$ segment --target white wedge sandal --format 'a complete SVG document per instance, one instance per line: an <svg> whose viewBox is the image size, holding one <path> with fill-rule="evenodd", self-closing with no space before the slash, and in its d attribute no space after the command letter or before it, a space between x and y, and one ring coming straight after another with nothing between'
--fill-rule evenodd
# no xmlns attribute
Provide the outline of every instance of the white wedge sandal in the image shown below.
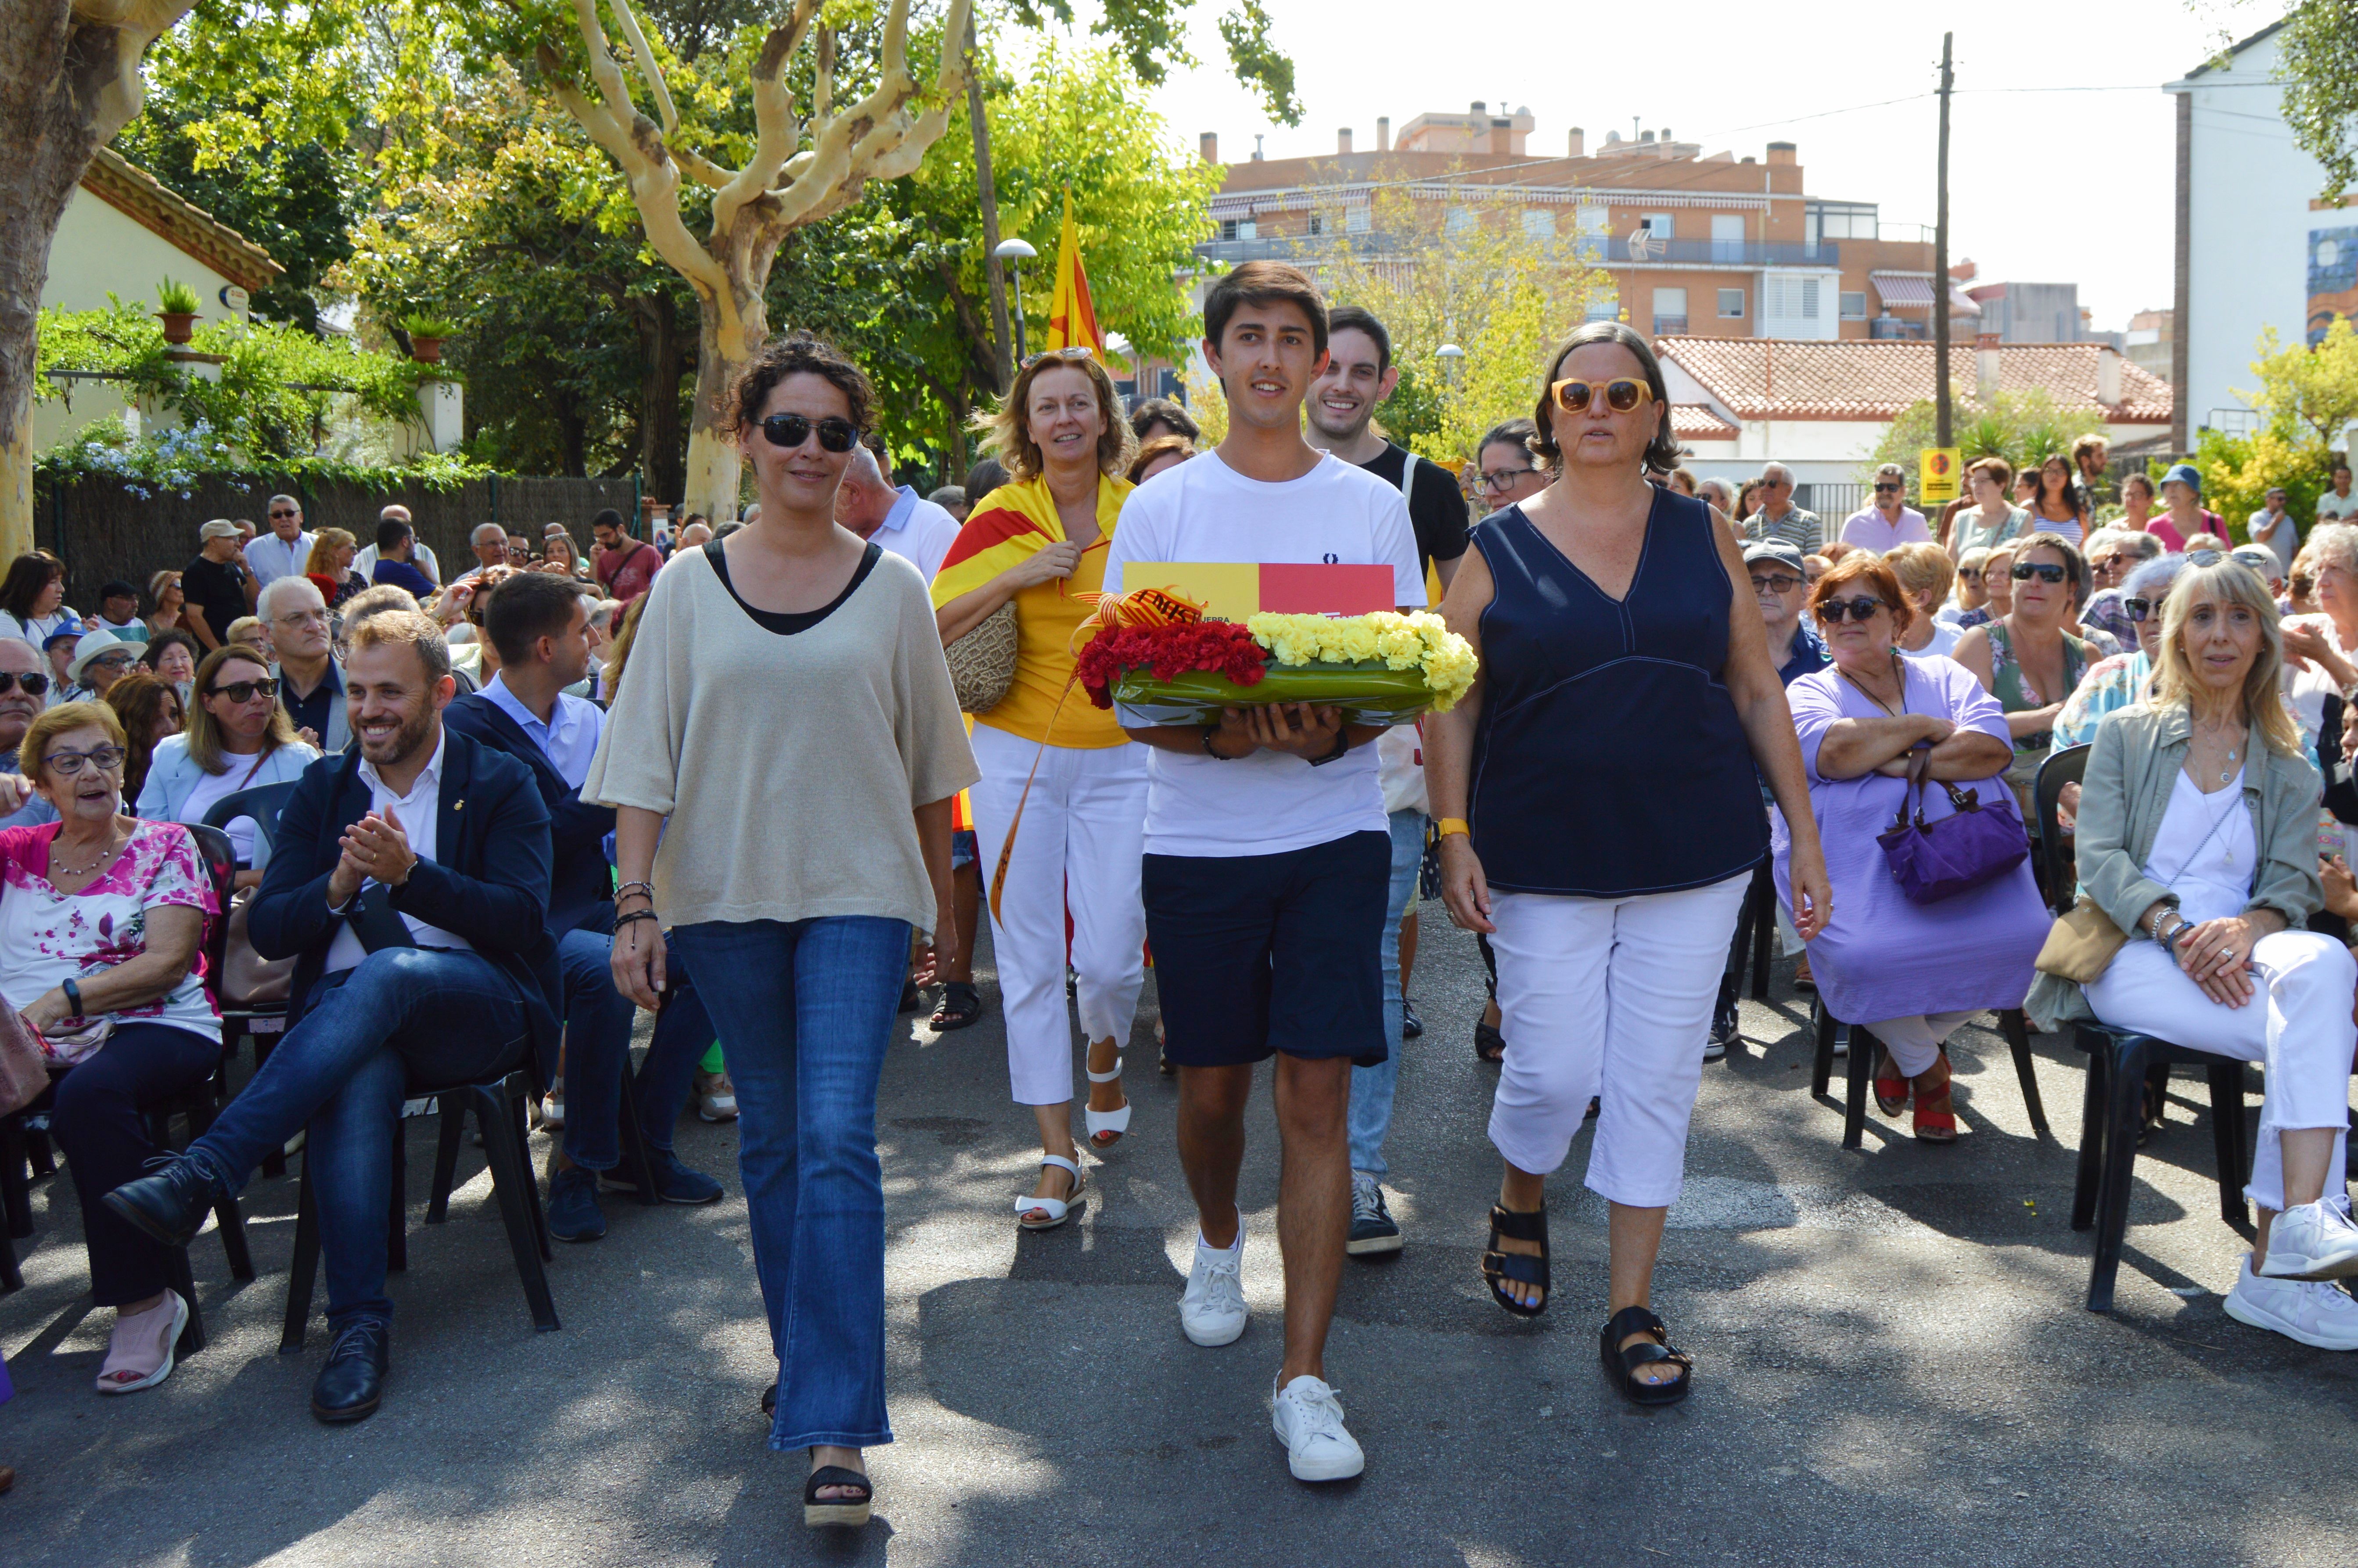
<svg viewBox="0 0 2358 1568"><path fill-rule="evenodd" d="M1044 1154L1039 1159L1042 1167L1054 1166L1066 1170L1073 1176L1073 1184L1064 1199L1026 1195L1016 1197L1014 1206L1021 1228L1031 1232L1057 1227L1064 1224L1079 1203L1087 1188L1086 1176L1076 1160L1053 1154ZM1033 1210L1043 1211L1047 1217L1044 1221L1028 1217Z"/></svg>
<svg viewBox="0 0 2358 1568"><path fill-rule="evenodd" d="M1101 1153L1116 1145L1125 1134L1130 1124L1132 1107L1125 1093L1125 1104L1112 1111L1101 1111L1084 1106L1085 1121L1092 1151ZM1103 1073L1087 1071L1084 1061L1086 1076L1091 1084L1119 1082L1123 1075L1123 1057L1119 1052L1112 1070Z"/></svg>

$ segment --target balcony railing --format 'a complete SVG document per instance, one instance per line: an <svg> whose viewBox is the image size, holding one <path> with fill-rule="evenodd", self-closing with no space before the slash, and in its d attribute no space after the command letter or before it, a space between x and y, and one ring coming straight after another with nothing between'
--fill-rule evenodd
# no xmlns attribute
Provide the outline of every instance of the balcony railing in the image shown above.
<svg viewBox="0 0 2358 1568"><path fill-rule="evenodd" d="M1840 265L1839 242L1803 243L1646 238L1638 243L1635 236L1563 235L1555 241L1584 263L1604 266L1707 266L1756 267L1804 266L1833 269ZM1204 242L1194 250L1204 260L1230 264L1260 259L1316 259L1340 253L1400 256L1449 243L1446 234L1403 234L1368 232L1317 235L1278 235Z"/></svg>
<svg viewBox="0 0 2358 1568"><path fill-rule="evenodd" d="M1655 314L1652 319L1652 330L1655 336L1685 335L1689 330L1689 319L1685 314L1675 315Z"/></svg>

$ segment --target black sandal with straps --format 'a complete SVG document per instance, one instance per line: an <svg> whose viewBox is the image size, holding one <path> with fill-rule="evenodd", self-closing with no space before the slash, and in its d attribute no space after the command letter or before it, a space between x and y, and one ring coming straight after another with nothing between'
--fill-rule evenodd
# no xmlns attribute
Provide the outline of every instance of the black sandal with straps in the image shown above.
<svg viewBox="0 0 2358 1568"><path fill-rule="evenodd" d="M847 1467L827 1465L810 1473L804 1490L804 1515L806 1527L836 1526L860 1527L870 1523L872 1509L872 1487L869 1476ZM817 1494L823 1487L837 1487L857 1492L857 1497L821 1500Z"/></svg>
<svg viewBox="0 0 2358 1568"><path fill-rule="evenodd" d="M1601 1331L1600 1348L1604 1370L1628 1400L1641 1406L1669 1405L1685 1398L1693 1382L1693 1358L1669 1344L1665 1325L1648 1308L1632 1304L1613 1314ZM1666 1361L1682 1368L1677 1379L1651 1383L1637 1376L1641 1368ZM1650 1336L1654 1343L1640 1342L1623 1348L1622 1342L1634 1335Z"/></svg>
<svg viewBox="0 0 2358 1568"><path fill-rule="evenodd" d="M1517 1316L1534 1317L1544 1312L1551 1291L1546 1211L1515 1212L1494 1204L1489 1215L1490 1232L1488 1245L1481 1256L1480 1270L1497 1303ZM1521 1303L1501 1287L1503 1280L1537 1287L1542 1293L1536 1303ZM1536 1243L1540 1249L1536 1255L1503 1252L1498 1246L1502 1238Z"/></svg>

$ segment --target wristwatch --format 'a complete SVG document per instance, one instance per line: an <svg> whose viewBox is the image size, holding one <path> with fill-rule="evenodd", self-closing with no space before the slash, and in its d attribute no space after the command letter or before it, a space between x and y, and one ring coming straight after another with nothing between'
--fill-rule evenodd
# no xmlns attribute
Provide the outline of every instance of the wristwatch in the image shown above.
<svg viewBox="0 0 2358 1568"><path fill-rule="evenodd" d="M1345 756L1350 748L1347 729L1338 729L1335 748L1325 755L1309 760L1309 764L1314 767L1323 766Z"/></svg>
<svg viewBox="0 0 2358 1568"><path fill-rule="evenodd" d="M1218 731L1218 725L1206 725L1202 727L1201 734L1203 749L1206 754L1218 760L1226 761L1241 759L1229 757L1216 751L1212 744L1213 738Z"/></svg>
<svg viewBox="0 0 2358 1568"><path fill-rule="evenodd" d="M66 979L61 985L61 990L70 1011L70 1016L78 1019L84 1016L83 1004L77 979Z"/></svg>

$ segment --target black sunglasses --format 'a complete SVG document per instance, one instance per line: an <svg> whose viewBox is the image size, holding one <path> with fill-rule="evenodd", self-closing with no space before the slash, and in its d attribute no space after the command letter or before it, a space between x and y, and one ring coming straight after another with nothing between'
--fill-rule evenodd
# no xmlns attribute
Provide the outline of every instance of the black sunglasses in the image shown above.
<svg viewBox="0 0 2358 1568"><path fill-rule="evenodd" d="M50 676L43 674L26 674L21 676L0 671L0 695L5 695L14 688L21 687L25 694L31 697L40 697L48 692L51 684Z"/></svg>
<svg viewBox="0 0 2358 1568"><path fill-rule="evenodd" d="M787 450L802 447L816 427L821 448L831 453L846 453L858 442L860 431L852 422L838 416L827 416L815 422L799 414L784 413L766 416L759 423L762 432L770 444Z"/></svg>
<svg viewBox="0 0 2358 1568"><path fill-rule="evenodd" d="M266 697L274 697L277 693L279 682L274 678L264 678L259 680L239 681L213 687L205 695L226 695L233 702L242 704L249 700L257 694Z"/></svg>
<svg viewBox="0 0 2358 1568"><path fill-rule="evenodd" d="M2124 610L2133 622L2143 622L2158 611L2158 607L2155 600L2140 597L2128 597L2122 600Z"/></svg>
<svg viewBox="0 0 2358 1568"><path fill-rule="evenodd" d="M1790 575L1752 576L1750 581L1756 592L1773 592L1780 595L1791 591L1802 582L1802 579Z"/></svg>
<svg viewBox="0 0 2358 1568"><path fill-rule="evenodd" d="M1829 623L1839 624L1846 616L1863 624L1887 607L1879 598L1860 596L1847 600L1829 600L1815 608L1818 616Z"/></svg>
<svg viewBox="0 0 2358 1568"><path fill-rule="evenodd" d="M1902 484L1897 481L1877 482L1873 487L1876 493L1898 492L1903 489Z"/></svg>
<svg viewBox="0 0 2358 1568"><path fill-rule="evenodd" d="M2048 584L2061 584L2066 579L2067 568L2063 566L2048 563L2018 563L2012 568L2011 576L2017 581L2028 580L2035 576Z"/></svg>

